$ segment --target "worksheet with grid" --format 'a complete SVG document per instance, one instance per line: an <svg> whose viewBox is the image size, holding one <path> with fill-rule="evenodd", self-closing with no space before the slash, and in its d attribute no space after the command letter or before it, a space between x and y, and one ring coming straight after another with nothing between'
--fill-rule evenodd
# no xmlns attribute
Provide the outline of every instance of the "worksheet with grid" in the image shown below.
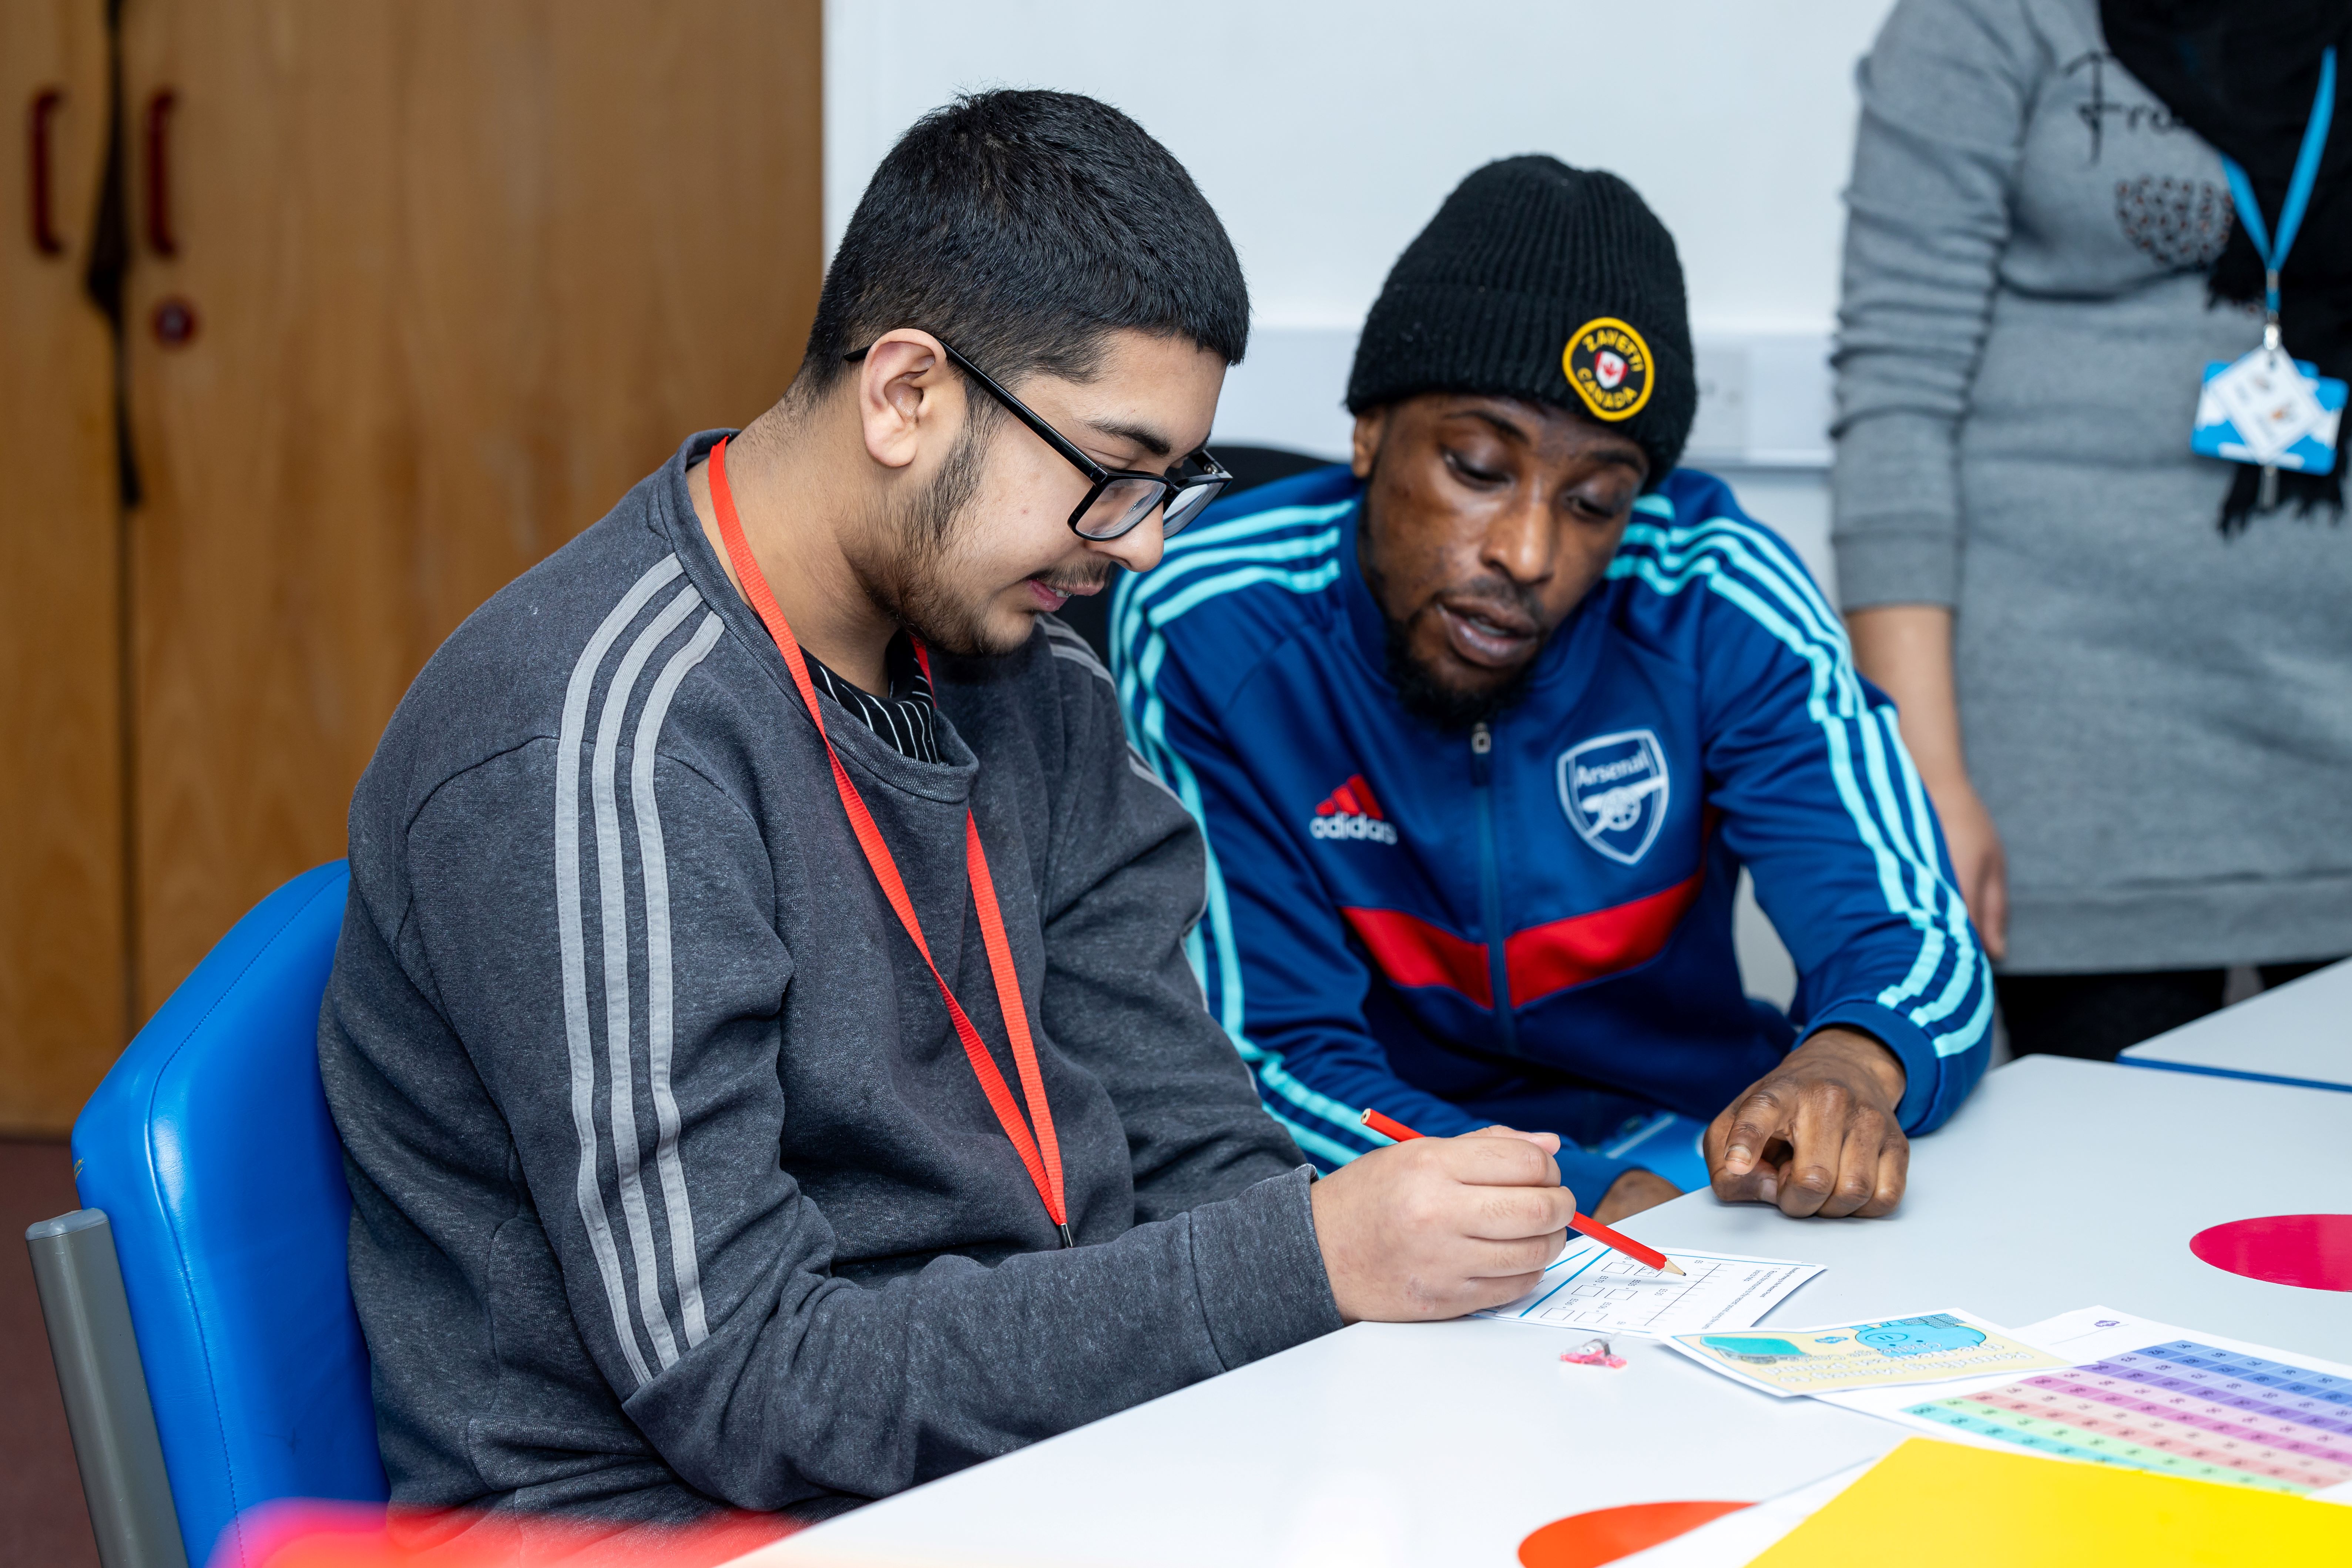
<svg viewBox="0 0 2352 1568"><path fill-rule="evenodd" d="M1976 1393L1918 1403L1902 1412L1916 1424L1948 1426L2046 1454L2296 1495L2337 1488L2352 1480L2352 1379L2183 1337Z"/></svg>
<svg viewBox="0 0 2352 1568"><path fill-rule="evenodd" d="M1822 1267L1790 1261L1662 1248L1669 1258L1686 1271L1683 1278L1658 1271L1587 1239L1555 1261L1534 1291L1510 1303L1473 1315L1605 1334L1622 1332L1656 1336L1749 1327L1804 1283L1823 1271Z"/></svg>
<svg viewBox="0 0 2352 1568"><path fill-rule="evenodd" d="M1825 1402L1903 1423L1956 1441L2352 1503L2352 1365L2157 1322L2098 1305L2015 1330L2015 1337L2063 1357L2071 1367L2019 1377L2008 1373L1948 1384L1934 1391L1895 1387L1825 1396Z"/></svg>

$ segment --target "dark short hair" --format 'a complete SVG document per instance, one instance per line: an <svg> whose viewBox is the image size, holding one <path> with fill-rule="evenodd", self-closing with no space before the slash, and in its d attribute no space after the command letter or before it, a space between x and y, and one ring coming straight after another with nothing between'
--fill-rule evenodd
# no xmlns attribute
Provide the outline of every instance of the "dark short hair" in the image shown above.
<svg viewBox="0 0 2352 1568"><path fill-rule="evenodd" d="M1122 328L1183 337L1234 363L1246 346L1250 306L1239 260L1222 225L1182 165L1129 116L1092 98L1049 90L998 90L967 95L926 115L903 134L870 179L826 273L799 383L821 393L843 372L843 357L898 327L929 331L1002 381L1042 371L1082 381L1094 373L1105 334Z"/></svg>

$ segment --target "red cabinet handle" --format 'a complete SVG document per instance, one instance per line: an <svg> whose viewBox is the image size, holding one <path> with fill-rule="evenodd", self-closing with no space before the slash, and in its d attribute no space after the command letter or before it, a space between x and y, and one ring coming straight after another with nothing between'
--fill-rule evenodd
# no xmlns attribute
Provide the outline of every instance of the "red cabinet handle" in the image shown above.
<svg viewBox="0 0 2352 1568"><path fill-rule="evenodd" d="M169 190L168 135L171 117L176 106L176 92L166 88L151 95L145 116L146 184L145 196L146 227L150 247L156 255L168 258L179 254L173 225Z"/></svg>
<svg viewBox="0 0 2352 1568"><path fill-rule="evenodd" d="M52 205L51 123L65 97L60 89L51 88L39 90L31 100L28 121L30 228L32 242L39 255L60 256L67 247L55 230Z"/></svg>

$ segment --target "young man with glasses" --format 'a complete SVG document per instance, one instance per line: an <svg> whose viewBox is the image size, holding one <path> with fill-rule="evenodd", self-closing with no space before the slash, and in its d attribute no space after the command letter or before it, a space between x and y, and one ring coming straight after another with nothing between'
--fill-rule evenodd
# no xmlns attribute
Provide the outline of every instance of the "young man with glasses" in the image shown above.
<svg viewBox="0 0 2352 1568"><path fill-rule="evenodd" d="M1369 1107L1425 1132L1461 1133L1496 1120L1563 1133L1567 1184L1605 1222L1702 1186L1801 1215L1885 1215L1905 1192L1909 1136L1940 1124L1978 1082L1990 1053L1990 979L1889 701L1856 676L1838 618L1788 545L1743 514L1727 485L1676 465L1697 401L1685 301L1673 237L1622 179L1529 155L1474 172L1400 258L1367 320L1347 395L1356 416L1353 462L1254 491L1215 510L1114 602L1111 642L1134 734L1203 823L1212 852L1210 911L1194 940L1211 1007L1250 1059L1267 1105L1318 1163L1339 1170L1387 1142L1359 1122ZM1732 939L1734 891L1744 866L1802 976L1789 1013L1745 996Z"/></svg>
<svg viewBox="0 0 2352 1568"><path fill-rule="evenodd" d="M877 170L829 270L803 369L780 402L738 435L698 434L598 524L492 599L444 645L403 702L353 799L351 908L321 1024L321 1063L354 1194L352 1281L373 1360L382 1448L396 1503L676 1521L726 1506L823 1515L1053 1434L1360 1319L1442 1317L1511 1299L1557 1254L1571 1210L1546 1134L1435 1139L1318 1183L1209 1016L1181 945L1204 900L1202 845L1192 819L1129 748L1108 675L1051 612L1124 569L1147 570L1224 479L1203 447L1225 367L1244 351L1248 303L1232 246L1184 171L1129 119L1086 98L1014 91L968 98L913 127Z"/></svg>

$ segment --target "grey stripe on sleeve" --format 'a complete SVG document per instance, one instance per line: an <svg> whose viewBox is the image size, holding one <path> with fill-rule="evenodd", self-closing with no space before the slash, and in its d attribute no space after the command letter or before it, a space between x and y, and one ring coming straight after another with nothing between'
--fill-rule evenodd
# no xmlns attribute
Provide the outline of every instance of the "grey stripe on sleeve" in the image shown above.
<svg viewBox="0 0 2352 1568"><path fill-rule="evenodd" d="M1042 620L1041 625L1047 637L1049 650L1055 657L1078 665L1116 689L1116 682L1090 647L1076 632L1057 623ZM1181 805L1181 801L1130 744L1128 749L1128 766L1136 776L1149 783Z"/></svg>
<svg viewBox="0 0 2352 1568"><path fill-rule="evenodd" d="M1183 802L1130 744L1128 749L1128 767L1136 776L1156 787L1181 806Z"/></svg>
<svg viewBox="0 0 2352 1568"><path fill-rule="evenodd" d="M640 1387L651 1378L629 1316L617 1254L602 1196L593 1113L594 1065L588 1009L580 878L580 754L595 674L606 652L653 595L683 571L674 553L655 565L624 596L583 648L568 683L557 754L553 845L565 1028L569 1053L572 1110L580 1158L575 1178L575 1199L602 1279L617 1339Z"/></svg>
<svg viewBox="0 0 2352 1568"><path fill-rule="evenodd" d="M724 629L719 615L708 615L692 638L673 654L652 686L637 726L632 752L631 792L643 868L648 968L646 1005L649 1081L657 1123L656 1163L669 1232L674 1286L680 1304L686 1344L690 1351L709 1336L699 1280L697 1242L677 1145L681 1120L670 1082L674 1029L672 951L665 842L656 802L655 769L659 735L678 687L716 645Z"/></svg>
<svg viewBox="0 0 2352 1568"><path fill-rule="evenodd" d="M1102 665L1091 647L1079 634L1065 626L1048 621L1041 621L1040 625L1048 638L1050 650L1055 657L1081 665L1108 684L1116 685L1109 672Z"/></svg>
<svg viewBox="0 0 2352 1568"><path fill-rule="evenodd" d="M635 1109L635 1033L630 994L628 909L614 781L618 742L624 717L644 667L654 651L701 602L698 592L689 584L644 628L617 666L606 688L595 739L591 785L597 848L603 929L609 1111L619 1198L631 1246L631 1262L640 1312L663 1369L676 1363L678 1353L659 1289L658 1263L641 1175L641 1134Z"/></svg>

